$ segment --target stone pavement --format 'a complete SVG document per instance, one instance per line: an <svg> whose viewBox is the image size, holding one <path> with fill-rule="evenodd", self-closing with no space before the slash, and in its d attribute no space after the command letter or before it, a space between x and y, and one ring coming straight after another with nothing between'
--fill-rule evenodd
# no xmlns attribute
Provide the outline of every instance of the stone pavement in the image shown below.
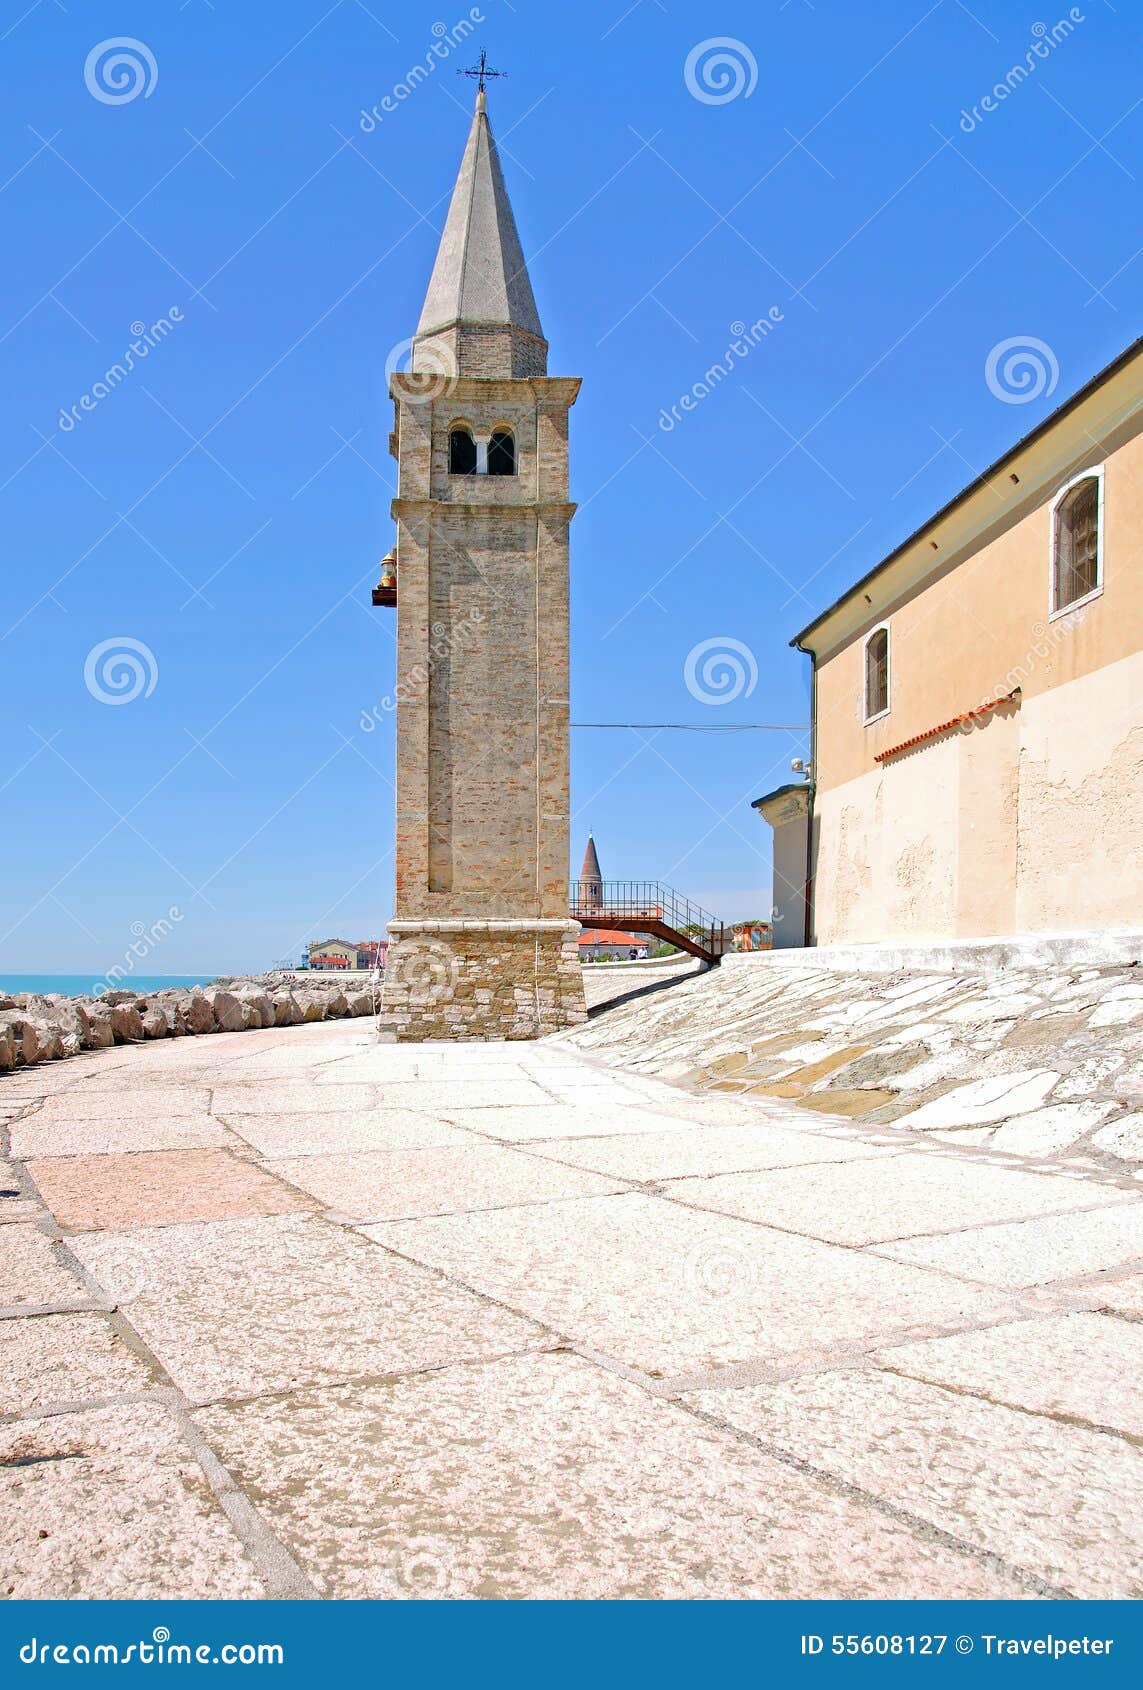
<svg viewBox="0 0 1143 1690"><path fill-rule="evenodd" d="M622 989L626 998L588 1026L564 1036L575 1049L601 1054L634 1070L715 1092L782 1099L799 1108L858 1118L870 1126L891 1124L963 1146L975 1145L1033 1160L1065 1156L1080 1168L1143 1169L1143 969L1133 964L1083 968L1056 961L999 969L859 972L815 962L807 951L791 964L788 953L728 956L714 972L700 973L689 963L662 977L651 972L584 970L591 1004ZM670 991L645 990L668 978L675 982Z"/></svg>
<svg viewBox="0 0 1143 1690"><path fill-rule="evenodd" d="M0 1080L0 1590L11 1596L586 1597L1122 1597L1143 1595L1143 1323L1143 1191L1123 1163L1020 1161L967 1134L804 1109L799 1097L737 1096L600 1065L566 1035L534 1045L382 1046L365 1023L342 1022L107 1050ZM646 1032L729 970L611 1011L574 1038L595 1039L641 1015Z"/></svg>

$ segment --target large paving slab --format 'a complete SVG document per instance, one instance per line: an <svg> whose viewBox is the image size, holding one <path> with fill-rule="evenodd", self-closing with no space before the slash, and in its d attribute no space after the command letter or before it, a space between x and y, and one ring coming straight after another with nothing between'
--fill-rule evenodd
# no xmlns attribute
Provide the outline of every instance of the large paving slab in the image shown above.
<svg viewBox="0 0 1143 1690"><path fill-rule="evenodd" d="M432 1116L405 1109L375 1108L343 1112L227 1114L224 1121L233 1134L257 1150L263 1158L296 1157L343 1152L362 1152L425 1148L472 1143L471 1135L461 1128Z"/></svg>
<svg viewBox="0 0 1143 1690"><path fill-rule="evenodd" d="M506 1106L494 1109L453 1106L446 1111L449 1121L506 1142L523 1143L545 1140L684 1131L699 1124L695 1120L666 1114L644 1106L638 1101L612 1101L600 1098L595 1088L585 1104L545 1101L535 1106Z"/></svg>
<svg viewBox="0 0 1143 1690"><path fill-rule="evenodd" d="M1113 1186L1101 1187L1062 1176L1028 1173L926 1151L894 1154L889 1165L879 1161L733 1174L674 1182L670 1194L680 1201L839 1243L858 1245L924 1234L950 1232L962 1227L1122 1203L1126 1194Z"/></svg>
<svg viewBox="0 0 1143 1690"><path fill-rule="evenodd" d="M1143 1326L1097 1313L1075 1312L1016 1322L900 1346L883 1352L877 1359L882 1367L1040 1413L1081 1420L1095 1427L1116 1429L1143 1442Z"/></svg>
<svg viewBox="0 0 1143 1690"><path fill-rule="evenodd" d="M312 1208L312 1202L283 1181L220 1148L35 1159L28 1163L29 1172L62 1228L115 1231L125 1227L270 1214Z"/></svg>
<svg viewBox="0 0 1143 1690"><path fill-rule="evenodd" d="M963 1541L999 1553L1007 1562L1077 1597L1119 1599L1143 1596L1143 1452L1118 1437L1018 1411L921 1381L856 1367L821 1373L777 1386L701 1392L689 1400L731 1426L912 1513Z"/></svg>
<svg viewBox="0 0 1143 1690"><path fill-rule="evenodd" d="M0 1227L0 1306L91 1303L93 1297L76 1274L62 1262L59 1250L37 1226L16 1223Z"/></svg>
<svg viewBox="0 0 1143 1690"><path fill-rule="evenodd" d="M613 1180L548 1163L497 1144L471 1142L465 1146L312 1156L274 1161L274 1171L332 1209L364 1222L487 1209L602 1194L624 1188Z"/></svg>
<svg viewBox="0 0 1143 1690"><path fill-rule="evenodd" d="M541 1345L545 1340L536 1325L519 1318L348 1231L312 1216L195 1223L139 1230L129 1235L129 1245L148 1270L121 1303L137 1331L188 1398L252 1395L347 1379L422 1368ZM74 1235L70 1243L98 1280L102 1252L115 1234Z"/></svg>
<svg viewBox="0 0 1143 1690"><path fill-rule="evenodd" d="M900 1261L932 1267L996 1286L1027 1287L1120 1269L1143 1257L1143 1201L1133 1201L1085 1212L977 1228L963 1232L878 1246L879 1252Z"/></svg>
<svg viewBox="0 0 1143 1690"><path fill-rule="evenodd" d="M6 1415L34 1409L145 1390L159 1383L152 1368L122 1340L106 1314L77 1313L0 1321L0 1414Z"/></svg>
<svg viewBox="0 0 1143 1690"><path fill-rule="evenodd" d="M261 1597L267 1593L167 1410L159 1405L134 1404L0 1425L0 1588L13 1598L208 1598Z"/></svg>
<svg viewBox="0 0 1143 1690"><path fill-rule="evenodd" d="M357 1112L378 1108L381 1102L379 1087L365 1084L331 1084L320 1088L312 1081L293 1080L253 1080L244 1084L220 1084L213 1088L211 1107L215 1116L305 1114Z"/></svg>
<svg viewBox="0 0 1143 1690"><path fill-rule="evenodd" d="M369 1227L367 1235L543 1322L582 1344L658 1377L752 1362L791 1364L839 1346L864 1346L897 1329L966 1323L988 1300L948 1276L887 1264L883 1260L715 1215L702 1214L658 1197L632 1194Z"/></svg>
<svg viewBox="0 0 1143 1690"><path fill-rule="evenodd" d="M166 1115L155 1109L136 1111L132 1105L131 1113L60 1118L37 1112L13 1121L11 1132L12 1154L24 1158L40 1156L81 1156L106 1153L119 1154L146 1151L221 1147L234 1142L223 1125L207 1113Z"/></svg>
<svg viewBox="0 0 1143 1690"><path fill-rule="evenodd" d="M745 1597L757 1598L1019 1596L1022 1590L1002 1574L696 1420L683 1410L568 1353L519 1357L380 1384L200 1410L195 1418L324 1596L353 1599L401 1596L570 1599Z"/></svg>
<svg viewBox="0 0 1143 1690"><path fill-rule="evenodd" d="M886 1148L833 1136L816 1136L761 1124L699 1132L680 1132L675 1121L671 1130L535 1144L533 1154L622 1178L641 1182L679 1180L688 1176L709 1175L819 1163L846 1163L898 1153Z"/></svg>
<svg viewBox="0 0 1143 1690"><path fill-rule="evenodd" d="M37 1112L40 1121L65 1123L123 1119L141 1120L185 1116L201 1118L209 1113L210 1095L208 1087L196 1084L175 1083L165 1086L124 1086L121 1081L106 1092L85 1088L73 1088L63 1095L46 1098Z"/></svg>

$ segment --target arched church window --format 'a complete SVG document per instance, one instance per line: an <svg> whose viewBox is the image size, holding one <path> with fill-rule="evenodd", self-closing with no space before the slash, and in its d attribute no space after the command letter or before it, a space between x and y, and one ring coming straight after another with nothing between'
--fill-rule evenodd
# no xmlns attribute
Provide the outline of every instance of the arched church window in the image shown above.
<svg viewBox="0 0 1143 1690"><path fill-rule="evenodd" d="M1053 550L1052 611L1057 612L1093 595L1101 584L1101 509L1102 471L1098 470L1072 481L1059 496L1054 505Z"/></svg>
<svg viewBox="0 0 1143 1690"><path fill-rule="evenodd" d="M458 425L451 429L449 435L449 474L454 475L470 475L476 473L477 465L476 445L471 432L466 426Z"/></svg>
<svg viewBox="0 0 1143 1690"><path fill-rule="evenodd" d="M889 632L887 627L881 626L870 635L865 647L865 720L868 722L886 713L889 708Z"/></svg>
<svg viewBox="0 0 1143 1690"><path fill-rule="evenodd" d="M515 444L513 434L508 429L498 429L493 431L490 437L488 449L488 474L493 475L514 475L516 471Z"/></svg>

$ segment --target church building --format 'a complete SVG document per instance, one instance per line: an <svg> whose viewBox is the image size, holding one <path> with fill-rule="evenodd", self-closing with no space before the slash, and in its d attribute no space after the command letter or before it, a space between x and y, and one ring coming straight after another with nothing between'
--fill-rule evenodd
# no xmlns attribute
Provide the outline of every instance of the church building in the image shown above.
<svg viewBox="0 0 1143 1690"><path fill-rule="evenodd" d="M398 1040L536 1038L587 1017L577 947L578 923L569 917L569 582L568 413L579 391L579 378L548 376L548 351L490 126L482 73L472 122L413 345L410 369L390 378L395 417L390 446L398 464L397 546L374 602L397 605L396 897L379 1024L381 1037Z"/></svg>
<svg viewBox="0 0 1143 1690"><path fill-rule="evenodd" d="M1143 899L1139 822L1143 795L1143 345L1140 339L1041 423L795 637L812 670L812 777L765 795L753 805L774 828L774 945L979 938L1138 928Z"/></svg>

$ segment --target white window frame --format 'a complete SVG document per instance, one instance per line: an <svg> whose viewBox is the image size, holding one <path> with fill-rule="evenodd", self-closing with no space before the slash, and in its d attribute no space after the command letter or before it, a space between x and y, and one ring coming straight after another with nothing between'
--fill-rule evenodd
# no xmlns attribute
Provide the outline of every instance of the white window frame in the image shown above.
<svg viewBox="0 0 1143 1690"><path fill-rule="evenodd" d="M861 676L863 725L868 726L882 719L890 713L891 706L893 665L891 628L889 622L884 622L869 630L862 646L862 671ZM875 635L883 631L886 636L886 703L884 708L872 714L867 714L869 698L868 679L868 648Z"/></svg>
<svg viewBox="0 0 1143 1690"><path fill-rule="evenodd" d="M1072 477L1058 489L1050 504L1048 574L1049 621L1054 621L1092 602L1102 594L1104 587L1104 530L1105 464L1101 463L1087 468ZM1059 508L1066 495L1079 484L1094 477L1098 482L1096 525L1096 584L1092 591L1061 606L1056 604L1056 558Z"/></svg>

